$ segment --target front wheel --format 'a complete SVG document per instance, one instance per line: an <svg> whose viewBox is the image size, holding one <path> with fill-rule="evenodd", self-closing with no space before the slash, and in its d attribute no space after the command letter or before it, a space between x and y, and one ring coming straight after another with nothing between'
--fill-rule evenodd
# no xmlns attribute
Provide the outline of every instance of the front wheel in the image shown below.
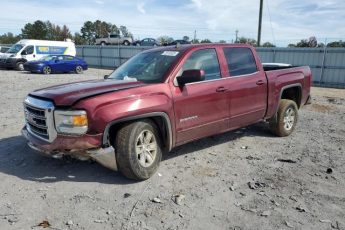
<svg viewBox="0 0 345 230"><path fill-rule="evenodd" d="M126 40L127 41L125 41L122 43L126 46L130 45L130 42Z"/></svg>
<svg viewBox="0 0 345 230"><path fill-rule="evenodd" d="M82 66L76 66L75 71L77 74L81 74L83 71L83 70Z"/></svg>
<svg viewBox="0 0 345 230"><path fill-rule="evenodd" d="M24 69L24 63L22 62L17 62L16 65L16 70L23 71Z"/></svg>
<svg viewBox="0 0 345 230"><path fill-rule="evenodd" d="M144 120L136 122L123 126L118 132L116 138L115 145L116 155L118 167L122 174L131 179L142 180L150 178L157 170L162 156L161 141L157 127L151 120Z"/></svg>
<svg viewBox="0 0 345 230"><path fill-rule="evenodd" d="M48 66L44 66L43 69L43 73L47 75L51 74L52 71L50 67Z"/></svg>
<svg viewBox="0 0 345 230"><path fill-rule="evenodd" d="M282 137L290 135L293 131L294 130L297 123L298 117L298 109L297 105L294 101L285 99L281 99L279 105L278 110L276 115L269 121L270 129L275 135Z"/></svg>

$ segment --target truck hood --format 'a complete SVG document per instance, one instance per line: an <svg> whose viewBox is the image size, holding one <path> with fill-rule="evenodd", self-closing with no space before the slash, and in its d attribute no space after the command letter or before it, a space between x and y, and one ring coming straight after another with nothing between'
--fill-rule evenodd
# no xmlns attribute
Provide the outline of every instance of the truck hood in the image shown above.
<svg viewBox="0 0 345 230"><path fill-rule="evenodd" d="M127 81L117 80L112 80L94 80L79 82L64 84L50 87L41 89L34 91L29 95L33 96L53 100L56 106L68 106L72 105L76 102L84 98L106 93L137 87L145 85L144 83L140 82Z"/></svg>

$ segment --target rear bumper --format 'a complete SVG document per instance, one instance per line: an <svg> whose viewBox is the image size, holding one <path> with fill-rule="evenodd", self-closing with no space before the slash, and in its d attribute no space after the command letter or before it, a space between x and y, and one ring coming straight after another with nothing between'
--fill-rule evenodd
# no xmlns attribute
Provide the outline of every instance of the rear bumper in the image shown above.
<svg viewBox="0 0 345 230"><path fill-rule="evenodd" d="M28 142L28 146L32 149L41 153L42 154L55 158L60 158L66 155L82 160L92 159L96 161L104 166L113 170L117 170L117 167L114 148L110 147L104 148L101 147L102 141L102 134L96 135L92 135L76 136L59 136L51 143L46 142L36 137L29 132L26 128L26 126L24 126L21 132Z"/></svg>

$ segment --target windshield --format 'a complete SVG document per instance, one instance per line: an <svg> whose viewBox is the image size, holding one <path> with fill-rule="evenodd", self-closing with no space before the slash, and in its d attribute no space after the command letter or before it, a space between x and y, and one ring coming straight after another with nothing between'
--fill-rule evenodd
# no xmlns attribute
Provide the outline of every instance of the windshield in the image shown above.
<svg viewBox="0 0 345 230"><path fill-rule="evenodd" d="M168 69L171 65L177 58L179 55L179 51L155 51L151 52L141 53L132 58L115 70L109 77L109 79L123 80L130 81L140 81L146 83L159 83L163 81L163 78Z"/></svg>
<svg viewBox="0 0 345 230"><path fill-rule="evenodd" d="M24 46L20 44L16 44L12 46L6 53L10 53L15 54L19 52L23 47Z"/></svg>

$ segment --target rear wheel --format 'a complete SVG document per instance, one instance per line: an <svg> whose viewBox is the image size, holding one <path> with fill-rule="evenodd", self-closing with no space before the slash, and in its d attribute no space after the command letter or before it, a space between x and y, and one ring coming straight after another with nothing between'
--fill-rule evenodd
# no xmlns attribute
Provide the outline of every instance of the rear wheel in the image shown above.
<svg viewBox="0 0 345 230"><path fill-rule="evenodd" d="M16 70L23 71L24 69L24 62L17 62L16 65Z"/></svg>
<svg viewBox="0 0 345 230"><path fill-rule="evenodd" d="M51 75L51 67L47 66L44 66L43 69L43 74L49 75L50 73Z"/></svg>
<svg viewBox="0 0 345 230"><path fill-rule="evenodd" d="M82 66L76 66L75 71L77 74L81 74L83 71L83 70Z"/></svg>
<svg viewBox="0 0 345 230"><path fill-rule="evenodd" d="M155 124L149 120L143 120L123 126L117 133L115 146L117 162L119 170L127 177L131 179L142 180L150 178L157 170L162 157L161 140Z"/></svg>
<svg viewBox="0 0 345 230"><path fill-rule="evenodd" d="M293 131L294 130L297 123L298 117L298 109L297 105L294 101L285 99L282 99L279 104L279 107L276 115L269 121L270 129L275 135L282 137L290 135Z"/></svg>
<svg viewBox="0 0 345 230"><path fill-rule="evenodd" d="M106 44L103 40L101 43L101 46L105 46Z"/></svg>
<svg viewBox="0 0 345 230"><path fill-rule="evenodd" d="M126 46L130 45L130 42L126 40L122 43Z"/></svg>

